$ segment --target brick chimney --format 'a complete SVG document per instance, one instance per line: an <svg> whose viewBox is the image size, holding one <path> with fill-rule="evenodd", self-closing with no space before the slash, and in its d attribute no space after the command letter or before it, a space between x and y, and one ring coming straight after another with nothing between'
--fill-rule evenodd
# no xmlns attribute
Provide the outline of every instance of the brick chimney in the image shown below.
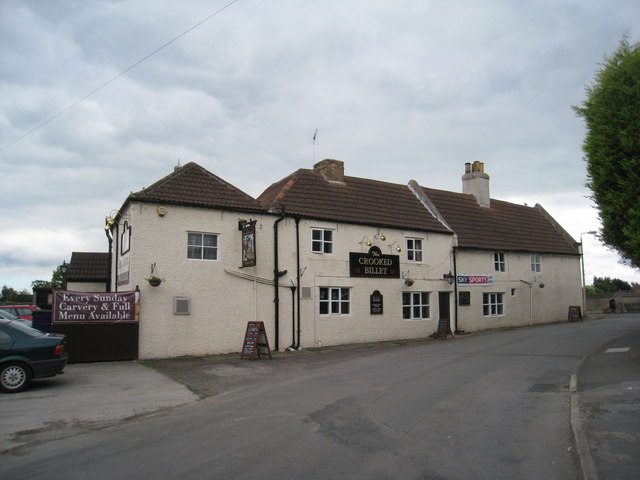
<svg viewBox="0 0 640 480"><path fill-rule="evenodd" d="M465 163L465 173L462 177L463 189L463 193L473 195L480 206L490 207L490 199L489 182L490 178L488 174L484 173L484 163L476 161L473 164L469 163Z"/></svg>
<svg viewBox="0 0 640 480"><path fill-rule="evenodd" d="M322 174L326 180L340 182L344 182L344 162L338 160L330 159L324 159L314 165L314 170Z"/></svg>

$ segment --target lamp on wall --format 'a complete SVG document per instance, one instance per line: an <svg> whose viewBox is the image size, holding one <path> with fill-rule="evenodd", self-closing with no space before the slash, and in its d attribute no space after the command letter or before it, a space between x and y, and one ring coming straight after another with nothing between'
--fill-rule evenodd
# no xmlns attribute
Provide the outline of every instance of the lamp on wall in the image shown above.
<svg viewBox="0 0 640 480"><path fill-rule="evenodd" d="M361 244L359 245L365 244L368 246L372 246L372 241L365 235L359 243ZM366 238L366 242L365 240Z"/></svg>
<svg viewBox="0 0 640 480"><path fill-rule="evenodd" d="M380 239L378 240L384 241L386 240L386 236L382 233L380 233L380 229L379 228L377 232L374 236L375 239Z"/></svg>
<svg viewBox="0 0 640 480"><path fill-rule="evenodd" d="M398 243L399 242L395 241L388 245L390 249L391 248L395 245L396 245L395 249L397 252L401 252L402 250L402 249Z"/></svg>
<svg viewBox="0 0 640 480"><path fill-rule="evenodd" d="M455 279L455 275L452 274L450 270L448 273L444 274L443 275L443 280L447 281L451 286L454 283Z"/></svg>
<svg viewBox="0 0 640 480"><path fill-rule="evenodd" d="M109 215L105 217L105 230L110 230L111 228L116 222L115 218L121 213L117 210L112 210L109 214Z"/></svg>
<svg viewBox="0 0 640 480"><path fill-rule="evenodd" d="M65 260L63 260L63 264L59 266L60 272L64 275L66 275L68 269L68 265Z"/></svg>

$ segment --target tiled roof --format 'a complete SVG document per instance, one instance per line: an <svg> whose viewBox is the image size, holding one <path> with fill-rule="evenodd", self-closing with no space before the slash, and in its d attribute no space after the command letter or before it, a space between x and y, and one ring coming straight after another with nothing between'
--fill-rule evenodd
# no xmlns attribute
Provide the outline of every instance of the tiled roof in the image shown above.
<svg viewBox="0 0 640 480"><path fill-rule="evenodd" d="M556 228L542 207L530 207L492 199L489 207L480 206L472 195L451 192L422 187L422 191L432 202L457 235L459 247L470 248L578 255L575 242L560 227Z"/></svg>
<svg viewBox="0 0 640 480"><path fill-rule="evenodd" d="M66 276L68 282L107 282L109 278L109 254L97 252L73 252Z"/></svg>
<svg viewBox="0 0 640 480"><path fill-rule="evenodd" d="M174 204L207 208L222 208L247 211L263 211L264 209L257 200L203 168L196 163L190 162L143 190L130 194L126 202L133 201Z"/></svg>
<svg viewBox="0 0 640 480"><path fill-rule="evenodd" d="M452 233L428 211L406 185L402 185L354 177L345 176L343 182L327 181L322 174L315 170L301 169L267 188L258 199L263 206L273 211L279 211L284 205L286 214L322 220L425 231Z"/></svg>

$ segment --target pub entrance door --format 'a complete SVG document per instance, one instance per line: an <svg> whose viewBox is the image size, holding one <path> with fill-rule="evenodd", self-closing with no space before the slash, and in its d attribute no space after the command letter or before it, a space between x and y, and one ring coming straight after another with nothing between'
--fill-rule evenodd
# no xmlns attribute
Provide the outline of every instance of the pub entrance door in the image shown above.
<svg viewBox="0 0 640 480"><path fill-rule="evenodd" d="M439 319L446 319L449 326L453 329L451 325L451 321L450 298L450 292L438 292L439 315Z"/></svg>

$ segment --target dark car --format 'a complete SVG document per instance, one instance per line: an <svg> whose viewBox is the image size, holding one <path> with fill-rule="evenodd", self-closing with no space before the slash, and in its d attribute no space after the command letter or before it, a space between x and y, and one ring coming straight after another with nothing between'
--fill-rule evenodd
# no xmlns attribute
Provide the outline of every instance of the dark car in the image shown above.
<svg viewBox="0 0 640 480"><path fill-rule="evenodd" d="M32 327L32 321L21 318L18 317L13 314L9 313L9 311L7 310L0 309L0 319L4 319L17 321Z"/></svg>
<svg viewBox="0 0 640 480"><path fill-rule="evenodd" d="M0 305L0 310L6 311L15 316L21 318L32 321L32 317L33 311L39 310L38 307L31 305Z"/></svg>
<svg viewBox="0 0 640 480"><path fill-rule="evenodd" d="M68 356L65 349L65 335L44 333L15 320L0 318L0 390L6 392L13 393L25 390L29 385L32 379L49 377L62 373L68 361Z"/></svg>

